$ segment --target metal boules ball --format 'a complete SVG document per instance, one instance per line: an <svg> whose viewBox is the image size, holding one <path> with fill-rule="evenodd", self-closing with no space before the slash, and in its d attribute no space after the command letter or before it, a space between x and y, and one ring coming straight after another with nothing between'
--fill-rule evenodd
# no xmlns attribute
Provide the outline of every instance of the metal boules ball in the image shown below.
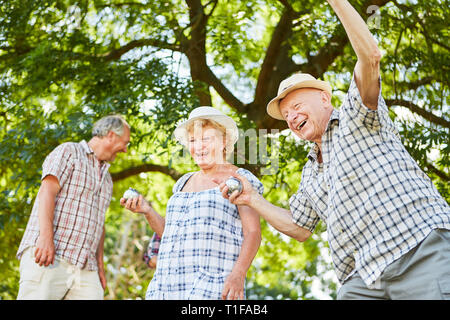
<svg viewBox="0 0 450 320"><path fill-rule="evenodd" d="M239 194L242 192L242 184L240 180L234 177L229 177L225 182L225 183L228 188L227 195L230 196L233 192L237 190Z"/></svg>
<svg viewBox="0 0 450 320"><path fill-rule="evenodd" d="M135 198L139 196L141 194L138 191L132 188L130 188L124 192L123 197L123 198L128 199Z"/></svg>

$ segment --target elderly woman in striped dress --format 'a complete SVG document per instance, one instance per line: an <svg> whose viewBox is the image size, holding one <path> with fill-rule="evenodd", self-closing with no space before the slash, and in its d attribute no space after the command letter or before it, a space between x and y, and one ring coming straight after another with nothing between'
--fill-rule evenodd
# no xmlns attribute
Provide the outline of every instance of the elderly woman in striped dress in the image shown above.
<svg viewBox="0 0 450 320"><path fill-rule="evenodd" d="M134 212L143 213L153 230L162 237L155 273L146 293L146 299L245 299L245 276L260 246L261 236L259 217L254 210L246 206L237 206L224 199L217 185L213 180L225 180L235 172L246 177L259 193L263 194L263 187L260 181L246 169L238 168L226 161L227 152L232 152L238 137L238 130L235 122L218 110L211 107L199 107L192 111L188 120L179 125L174 132L176 139L187 148L200 170L183 175L174 185L173 194L169 200L165 218L159 215L142 196L130 199L121 199L121 205Z"/></svg>

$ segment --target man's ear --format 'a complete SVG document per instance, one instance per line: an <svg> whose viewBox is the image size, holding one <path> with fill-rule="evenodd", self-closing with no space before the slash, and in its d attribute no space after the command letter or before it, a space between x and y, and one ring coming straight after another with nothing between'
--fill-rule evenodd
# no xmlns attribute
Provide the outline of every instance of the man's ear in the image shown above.
<svg viewBox="0 0 450 320"><path fill-rule="evenodd" d="M110 130L107 134L106 136L108 139L108 140L112 141L112 138L113 140L115 134L114 132Z"/></svg>
<svg viewBox="0 0 450 320"><path fill-rule="evenodd" d="M321 91L321 100L324 105L327 105L325 106L331 105L331 96L328 92L324 91Z"/></svg>

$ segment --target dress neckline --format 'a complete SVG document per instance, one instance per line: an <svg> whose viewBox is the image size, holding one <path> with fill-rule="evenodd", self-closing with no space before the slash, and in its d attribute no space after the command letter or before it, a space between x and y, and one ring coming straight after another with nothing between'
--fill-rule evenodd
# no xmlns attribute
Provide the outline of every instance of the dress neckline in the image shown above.
<svg viewBox="0 0 450 320"><path fill-rule="evenodd" d="M175 192L178 193L193 194L205 192L212 191L216 190L220 192L219 189L219 187L217 186L213 188L206 189L198 191L181 191L184 187L189 179L196 173L200 171L194 171L196 172L192 172L188 173L186 178L185 181L182 181L182 185L179 187L179 191ZM243 168L238 168L235 173L240 173L237 171L239 171Z"/></svg>

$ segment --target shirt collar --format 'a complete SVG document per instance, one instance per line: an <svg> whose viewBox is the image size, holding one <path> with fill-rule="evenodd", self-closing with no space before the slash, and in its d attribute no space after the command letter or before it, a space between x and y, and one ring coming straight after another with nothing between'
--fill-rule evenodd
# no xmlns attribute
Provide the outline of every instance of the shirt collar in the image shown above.
<svg viewBox="0 0 450 320"><path fill-rule="evenodd" d="M330 117L329 123L328 126L329 127L331 122L334 120L339 120L339 110L337 109L333 109L333 111Z"/></svg>
<svg viewBox="0 0 450 320"><path fill-rule="evenodd" d="M92 149L85 140L83 140L78 144L80 144L82 148L86 153L91 155L96 159L99 161L101 165L107 165L109 168L110 164L106 161L102 160L100 161L96 156L93 150Z"/></svg>
<svg viewBox="0 0 450 320"><path fill-rule="evenodd" d="M309 160L318 162L318 157L319 149L318 145L315 143L314 143L309 152L307 156ZM335 120L339 121L339 110L335 109L333 109L332 113L329 120L327 127L323 136L324 138L328 130L330 130L332 123Z"/></svg>
<svg viewBox="0 0 450 320"><path fill-rule="evenodd" d="M80 144L83 150L88 154L94 154L94 152L85 140L83 140L78 144Z"/></svg>
<svg viewBox="0 0 450 320"><path fill-rule="evenodd" d="M318 156L319 148L317 144L315 142L310 149L310 150L307 156L310 161L316 162L318 160Z"/></svg>

